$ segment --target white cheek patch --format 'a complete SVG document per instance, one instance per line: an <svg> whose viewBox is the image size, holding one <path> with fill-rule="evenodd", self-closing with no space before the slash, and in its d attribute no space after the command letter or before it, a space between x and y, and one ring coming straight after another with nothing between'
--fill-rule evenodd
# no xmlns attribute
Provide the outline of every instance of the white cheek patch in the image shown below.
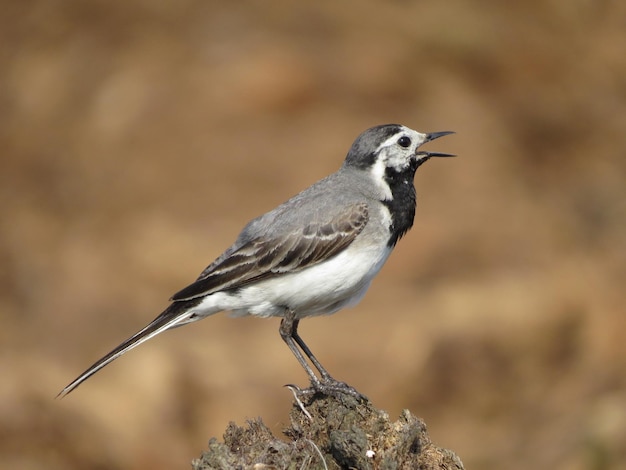
<svg viewBox="0 0 626 470"><path fill-rule="evenodd" d="M386 166L394 169L399 172L407 168L410 164L413 153L409 148L405 149L394 145L394 146L386 148L386 160L387 162Z"/></svg>
<svg viewBox="0 0 626 470"><path fill-rule="evenodd" d="M410 164L411 157L416 154L417 148L426 141L427 135L418 132L403 126L402 131L397 133L380 144L376 152L380 157L377 165L382 163L384 167L389 167L399 171L406 169ZM407 148L400 147L397 143L398 139L403 136L411 138L411 145ZM382 175L384 175L384 169Z"/></svg>
<svg viewBox="0 0 626 470"><path fill-rule="evenodd" d="M392 199L392 193L388 184L385 179L385 172L388 167L400 172L409 167L418 147L426 141L427 135L418 132L403 126L401 131L397 133L380 144L376 150L378 157L371 169L372 178L377 188L380 190L381 200L388 200ZM411 138L411 145L406 148L397 145L398 139L403 136Z"/></svg>

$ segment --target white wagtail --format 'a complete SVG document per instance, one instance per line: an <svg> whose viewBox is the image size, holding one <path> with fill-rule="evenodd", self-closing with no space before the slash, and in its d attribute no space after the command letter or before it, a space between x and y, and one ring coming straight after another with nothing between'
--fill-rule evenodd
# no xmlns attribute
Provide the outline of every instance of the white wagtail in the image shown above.
<svg viewBox="0 0 626 470"><path fill-rule="evenodd" d="M169 329L199 320L221 311L231 311L235 316L282 317L279 333L309 376L312 392L360 394L344 383L333 379L311 352L297 332L299 321L304 317L333 313L360 300L398 241L412 227L416 206L416 194L413 182L416 169L431 157L449 157L454 155L419 150L421 144L452 133L447 131L423 134L396 123L369 128L357 138L350 149L341 168L279 206L248 223L231 246L202 272L196 281L174 295L170 306L145 327L96 362L61 391L60 396L68 394L96 372L131 349ZM305 354L319 373L319 378L306 361Z"/></svg>

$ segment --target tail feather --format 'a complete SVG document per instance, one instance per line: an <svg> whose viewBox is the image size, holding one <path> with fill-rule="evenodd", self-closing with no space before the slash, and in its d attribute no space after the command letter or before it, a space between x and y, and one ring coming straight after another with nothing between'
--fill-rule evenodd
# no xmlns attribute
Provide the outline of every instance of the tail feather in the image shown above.
<svg viewBox="0 0 626 470"><path fill-rule="evenodd" d="M190 318L193 314L192 308L199 303L201 299L193 299L193 300L173 303L155 319L145 327L119 345L103 357L97 361L59 392L57 398L66 396L86 380L110 363L132 349L147 341L157 335L169 329L189 322Z"/></svg>

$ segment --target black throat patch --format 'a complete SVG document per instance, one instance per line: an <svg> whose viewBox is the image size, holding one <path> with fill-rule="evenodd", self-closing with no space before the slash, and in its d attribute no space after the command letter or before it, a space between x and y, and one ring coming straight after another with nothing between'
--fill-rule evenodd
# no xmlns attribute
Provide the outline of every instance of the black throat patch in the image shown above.
<svg viewBox="0 0 626 470"><path fill-rule="evenodd" d="M412 164L408 167L400 171L388 167L386 168L384 178L390 189L392 194L391 199L381 201L389 210L391 217L391 236L388 242L388 247L394 247L398 241L413 225L416 207L416 193L413 180L417 168L428 159L421 159Z"/></svg>

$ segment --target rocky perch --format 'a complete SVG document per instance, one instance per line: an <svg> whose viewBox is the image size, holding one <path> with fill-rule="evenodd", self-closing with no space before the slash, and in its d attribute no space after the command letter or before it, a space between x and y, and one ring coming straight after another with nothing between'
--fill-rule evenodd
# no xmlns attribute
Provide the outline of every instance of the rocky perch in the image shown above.
<svg viewBox="0 0 626 470"><path fill-rule="evenodd" d="M368 401L361 401L347 394L335 397L316 394L294 402L290 415L291 426L283 431L286 439L278 439L259 418L248 421L245 426L240 427L231 422L224 433L223 443L214 438L209 441L208 448L199 459L192 461L193 470L220 469L360 469L418 469L422 470L447 469L451 470L464 469L461 460L451 451L437 447L431 441L423 421L405 409L397 421L391 422L387 413L377 409Z"/></svg>

